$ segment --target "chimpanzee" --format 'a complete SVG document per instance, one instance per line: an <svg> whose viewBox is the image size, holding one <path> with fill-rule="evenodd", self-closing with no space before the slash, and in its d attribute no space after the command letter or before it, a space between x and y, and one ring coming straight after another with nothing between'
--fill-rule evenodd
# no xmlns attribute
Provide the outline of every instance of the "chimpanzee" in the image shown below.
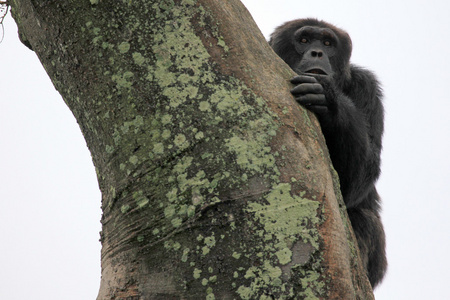
<svg viewBox="0 0 450 300"><path fill-rule="evenodd" d="M380 173L380 156L382 141L384 112L382 102L382 92L375 75L370 71L350 63L352 44L350 37L346 32L326 22L310 18L294 20L281 25L272 33L269 43L276 53L298 74L291 81L295 86L291 91L297 102L316 114L321 125L333 164L340 178L341 190L353 228L357 238L362 260L373 288L382 281L387 267L385 252L385 235L379 214L380 208L380 199L375 186Z"/></svg>

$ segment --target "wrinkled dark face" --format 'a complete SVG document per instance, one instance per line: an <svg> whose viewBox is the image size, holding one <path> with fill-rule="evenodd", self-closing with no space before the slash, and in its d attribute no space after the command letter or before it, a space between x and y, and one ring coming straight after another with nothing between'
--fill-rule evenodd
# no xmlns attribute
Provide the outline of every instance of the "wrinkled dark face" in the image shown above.
<svg viewBox="0 0 450 300"><path fill-rule="evenodd" d="M300 55L301 59L294 66L290 66L298 73L307 73L319 75L332 76L335 70L333 70L332 63L333 57L338 53L337 49L339 40L336 34L331 29L314 26L303 26L294 33L293 42L296 52Z"/></svg>

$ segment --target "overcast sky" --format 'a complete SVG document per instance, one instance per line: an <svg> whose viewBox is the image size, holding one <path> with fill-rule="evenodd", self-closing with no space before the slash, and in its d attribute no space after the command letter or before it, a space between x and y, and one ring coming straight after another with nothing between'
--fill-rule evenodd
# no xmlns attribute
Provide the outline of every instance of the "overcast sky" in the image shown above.
<svg viewBox="0 0 450 300"><path fill-rule="evenodd" d="M449 283L450 279L450 140L450 2L446 0L428 1L323 1L290 1L243 0L266 38L281 23L295 18L314 17L328 21L348 31L353 41L353 62L373 70L378 76L384 87L386 112L382 175L378 183L378 190L383 199L383 220L387 236L387 247L389 266L387 277L375 293L377 300L450 299ZM15 24L9 14L4 23L5 36L0 48L0 299L11 300L65 300L96 299L100 281L100 195L91 158L76 121L53 86L35 54L19 43Z"/></svg>

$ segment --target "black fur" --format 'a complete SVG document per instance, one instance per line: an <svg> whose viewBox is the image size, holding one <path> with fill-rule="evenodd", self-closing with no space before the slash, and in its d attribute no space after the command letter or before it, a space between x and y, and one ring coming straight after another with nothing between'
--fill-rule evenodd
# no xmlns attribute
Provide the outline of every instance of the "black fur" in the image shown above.
<svg viewBox="0 0 450 300"><path fill-rule="evenodd" d="M299 76L294 77L291 82L296 85L291 92L299 103L315 113L319 119L327 144L333 164L340 177L341 189L350 219L359 244L362 260L366 268L369 279L373 287L381 282L387 267L385 252L385 235L379 214L380 208L380 200L375 185L380 173L380 156L382 142L384 111L381 100L382 94L379 84L373 73L350 63L352 44L350 37L346 32L328 23L314 19L300 19L284 23L274 31L269 42L274 50Z"/></svg>

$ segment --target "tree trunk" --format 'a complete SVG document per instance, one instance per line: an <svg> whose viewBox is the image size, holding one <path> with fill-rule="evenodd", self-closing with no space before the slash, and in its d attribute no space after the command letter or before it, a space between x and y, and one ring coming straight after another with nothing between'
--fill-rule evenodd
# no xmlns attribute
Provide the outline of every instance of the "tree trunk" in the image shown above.
<svg viewBox="0 0 450 300"><path fill-rule="evenodd" d="M21 40L35 51L56 87L78 121L93 158L102 195L102 278L98 299L373 299L372 291L359 261L356 243L347 218L335 173L331 169L326 146L316 119L296 104L290 94L289 78L295 75L272 51L242 4L236 0L167 0L163 1L123 0L60 1L10 0L14 18L18 24Z"/></svg>

